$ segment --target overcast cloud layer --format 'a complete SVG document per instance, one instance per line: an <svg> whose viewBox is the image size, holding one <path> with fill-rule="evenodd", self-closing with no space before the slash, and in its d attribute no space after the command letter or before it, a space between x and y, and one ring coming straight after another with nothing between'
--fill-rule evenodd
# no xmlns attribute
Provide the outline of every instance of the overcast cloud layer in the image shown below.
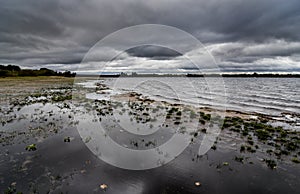
<svg viewBox="0 0 300 194"><path fill-rule="evenodd" d="M195 0L172 0L168 1L156 0L139 1L127 0L0 0L0 64L17 64L23 67L37 68L44 67L60 70L82 70L81 62L87 51L102 38L122 28L140 24L160 24L173 26L191 34L204 44L207 50L214 56L221 71L232 72L240 71L245 72L261 71L266 72L300 72L300 0L211 0L207 1ZM115 57L113 61L107 65L107 71L154 71L163 68L169 71L178 70L182 72L198 72L186 58L189 53L181 53L160 47L150 46L143 46L125 51L117 57L114 56L122 51L107 47L106 53L98 53L94 61L85 65L86 72L98 71L97 64L103 64Z"/></svg>

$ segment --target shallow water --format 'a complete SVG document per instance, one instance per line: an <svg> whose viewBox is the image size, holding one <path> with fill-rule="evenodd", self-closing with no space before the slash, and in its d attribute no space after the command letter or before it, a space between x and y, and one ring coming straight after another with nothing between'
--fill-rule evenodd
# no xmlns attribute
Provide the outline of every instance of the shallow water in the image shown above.
<svg viewBox="0 0 300 194"><path fill-rule="evenodd" d="M99 184L107 184L108 188L105 193L113 194L122 193L129 194L176 193L231 193L274 193L298 193L300 186L299 179L300 175L299 166L293 165L280 164L277 170L270 170L264 163L260 161L259 153L252 155L242 163L235 161L234 157L240 155L236 145L231 145L231 149L220 144L215 151L211 150L205 155L201 157L197 157L197 150L200 142L196 142L188 147L179 157L164 166L150 170L138 171L126 170L114 167L100 160L86 147L76 129L72 128L65 128L56 135L51 135L43 141L37 144L38 150L34 152L28 152L24 150L24 144L14 144L1 149L5 153L0 156L1 184L6 187L13 182L17 182L17 190L29 193L29 190L36 190L40 193L58 193L62 192L75 193L100 193L104 192L99 188ZM74 138L69 144L62 141L64 136L70 136ZM194 184L197 181L201 182L202 186L197 188ZM224 136L225 145L232 143L231 139L227 144ZM223 165L224 162L229 162L228 166Z"/></svg>
<svg viewBox="0 0 300 194"><path fill-rule="evenodd" d="M179 128L183 126L187 132L196 127L190 124L195 122L186 118L183 111L180 120L183 124L178 126L174 125L175 118L159 120L166 116L163 108L156 108L162 103L154 104L147 115L144 110L134 112L131 107L124 104L118 106L110 111L104 106L96 105L103 112L109 111L104 116L100 116L89 107L95 100L89 100L86 104L68 101L69 106L65 107L65 102L49 103L34 103L20 107L8 108L8 112L1 112L0 117L11 116L11 120L0 127L1 137L10 136L2 143L0 159L0 189L1 193L16 181L16 190L25 193L61 193L109 193L114 194L123 193L127 194L178 193L273 193L300 193L300 165L290 161L292 156L284 156L277 160L277 170L271 170L262 159L274 159L274 156L266 155L266 150L272 148L270 145L255 142L260 148L254 153L245 152L241 153L240 148L246 141L240 134L230 131L222 131L218 138L215 149L211 149L204 155L198 157L198 151L205 133L199 133L196 139L191 133L187 133L186 137L194 139L180 155L176 156L174 160L160 167L146 170L127 170L116 167L105 162L98 158L89 147L89 142L93 141L93 137L88 139L83 135L85 131L98 133L100 125L105 129L105 134L118 144L128 149L140 151L153 148L161 145L175 134L180 132ZM185 95L186 89L183 94L174 93L175 89L169 87L165 87L163 91L176 97ZM31 143L36 143L37 151L28 151L24 148ZM117 153L114 149L102 143L113 156ZM110 91L114 94L125 92L129 89L120 88L115 91ZM154 82L144 82L140 87L149 90L148 85ZM143 78L129 78L132 85L139 83L136 79L145 79ZM104 192L99 186L107 183L108 189ZM149 96L157 97L156 90L152 89ZM159 85L167 86L162 81L154 86L160 91ZM200 129L209 127L209 122L204 125L196 126ZM235 161L236 156L244 158L243 162ZM134 158L123 162L135 164ZM200 187L194 186L197 181L202 182ZM65 137L70 137L70 142L64 142ZM103 82L113 83L111 78ZM88 87L95 88L90 81ZM152 121L143 123L146 118ZM164 159L164 155L155 159ZM145 116L140 120L135 117ZM100 140L105 143L105 137ZM153 117L158 119L152 122ZM155 144L146 144L150 141ZM110 93L105 97L110 98ZM96 135L94 140L99 140Z"/></svg>
<svg viewBox="0 0 300 194"><path fill-rule="evenodd" d="M299 79L295 78L192 78L180 77L130 78L121 78L106 79L104 83L110 86L115 92L136 91L154 98L176 102L180 102L200 106L223 107L229 110L245 111L261 113L269 115L279 115L283 112L288 112L300 114L300 84ZM85 84L91 86L91 81ZM214 84L222 84L214 87L213 89Z"/></svg>

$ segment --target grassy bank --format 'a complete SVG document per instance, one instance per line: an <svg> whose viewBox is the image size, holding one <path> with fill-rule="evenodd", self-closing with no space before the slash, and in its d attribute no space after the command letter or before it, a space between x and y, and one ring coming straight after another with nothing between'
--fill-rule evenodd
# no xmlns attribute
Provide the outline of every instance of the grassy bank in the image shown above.
<svg viewBox="0 0 300 194"><path fill-rule="evenodd" d="M58 76L37 76L32 77L28 76L30 77L12 77L0 78L0 104L5 104L12 101L17 101L22 99L28 96L41 93L41 90L48 88L63 88L68 87L68 88L73 86L74 78Z"/></svg>
<svg viewBox="0 0 300 194"><path fill-rule="evenodd" d="M36 90L35 89L51 87L57 87L62 86L69 85L73 84L75 78L56 76L42 76L32 77L28 76L30 77L12 77L0 78L0 85L1 85L0 89L2 93L2 94L9 93L12 91L17 91L18 93L21 89L21 91L26 88L27 93L28 92Z"/></svg>

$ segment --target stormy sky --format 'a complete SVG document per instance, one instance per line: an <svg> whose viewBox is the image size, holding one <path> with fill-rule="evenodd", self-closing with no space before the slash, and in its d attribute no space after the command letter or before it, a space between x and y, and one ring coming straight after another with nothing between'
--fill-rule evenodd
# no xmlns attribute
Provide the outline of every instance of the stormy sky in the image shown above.
<svg viewBox="0 0 300 194"><path fill-rule="evenodd" d="M91 61L83 59L95 44L105 37L121 29L140 24L160 24L174 27L190 34L197 38L203 45L208 54L203 56L203 68L215 70L217 66L211 66L212 61L216 63L219 71L232 72L300 72L300 0L294 0L198 0L150 0L144 1L124 0L0 0L0 64L16 64L26 68L38 68L45 67L57 70L69 70L81 72L96 72L101 71L101 65L105 64L105 70L112 72L126 71L153 72L164 69L168 72L178 71L183 72L199 72L188 58L195 56L199 56L199 52L194 51L192 47L188 50L189 44L185 45L186 52L179 52L173 49L155 45L142 45L121 51L116 44L121 44L129 38L125 36L103 49L94 52ZM151 38L166 40L160 33L145 35L146 42L151 43ZM184 40L177 40L173 45L184 44ZM207 60L207 55L211 55L215 60Z"/></svg>

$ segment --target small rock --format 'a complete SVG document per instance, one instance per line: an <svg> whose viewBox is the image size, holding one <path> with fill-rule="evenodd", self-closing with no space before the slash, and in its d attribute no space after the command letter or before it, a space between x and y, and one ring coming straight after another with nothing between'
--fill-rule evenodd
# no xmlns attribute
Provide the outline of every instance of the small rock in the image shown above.
<svg viewBox="0 0 300 194"><path fill-rule="evenodd" d="M101 184L100 187L102 190L105 190L109 187L105 184Z"/></svg>
<svg viewBox="0 0 300 194"><path fill-rule="evenodd" d="M195 182L195 186L198 187L202 186L201 185L201 183L199 182Z"/></svg>

